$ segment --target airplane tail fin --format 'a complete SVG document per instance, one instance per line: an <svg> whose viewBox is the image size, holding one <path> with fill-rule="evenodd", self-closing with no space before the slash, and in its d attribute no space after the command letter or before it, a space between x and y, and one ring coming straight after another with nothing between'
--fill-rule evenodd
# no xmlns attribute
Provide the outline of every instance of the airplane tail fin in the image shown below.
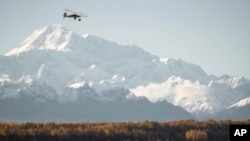
<svg viewBox="0 0 250 141"><path fill-rule="evenodd" d="M67 14L66 11L63 15L64 18L67 17Z"/></svg>

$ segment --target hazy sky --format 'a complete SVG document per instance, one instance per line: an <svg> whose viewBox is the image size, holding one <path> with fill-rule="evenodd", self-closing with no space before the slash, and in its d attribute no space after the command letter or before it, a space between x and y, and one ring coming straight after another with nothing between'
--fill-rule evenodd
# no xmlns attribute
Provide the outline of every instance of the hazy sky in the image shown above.
<svg viewBox="0 0 250 141"><path fill-rule="evenodd" d="M0 15L1 19L0 26L0 54L4 54L22 41L36 29L46 25L58 23L63 25L64 27L80 34L87 33L105 38L105 39L113 41L119 44L135 44L157 56L177 58L177 57L200 66L209 74L214 74L218 76L224 74L244 76L250 78L250 0L39 0L0 0ZM80 11L89 16L80 22L69 19L63 19L62 16L64 8Z"/></svg>

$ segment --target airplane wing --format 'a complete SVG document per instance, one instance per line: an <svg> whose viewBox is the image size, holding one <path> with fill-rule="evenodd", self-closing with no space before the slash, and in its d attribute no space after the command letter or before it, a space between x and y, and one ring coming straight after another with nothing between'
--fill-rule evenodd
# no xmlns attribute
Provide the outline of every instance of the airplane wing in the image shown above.
<svg viewBox="0 0 250 141"><path fill-rule="evenodd" d="M72 15L76 15L82 17L88 17L88 16L78 12L68 9L64 9L64 11L70 13Z"/></svg>

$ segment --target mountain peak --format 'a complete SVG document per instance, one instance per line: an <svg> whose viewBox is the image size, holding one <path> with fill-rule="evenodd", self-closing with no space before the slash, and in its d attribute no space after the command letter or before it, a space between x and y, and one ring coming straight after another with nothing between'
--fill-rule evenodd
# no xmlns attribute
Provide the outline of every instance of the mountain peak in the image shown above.
<svg viewBox="0 0 250 141"><path fill-rule="evenodd" d="M228 107L228 109L231 108L242 107L247 105L250 104L250 97L246 97L248 98L243 99L236 103Z"/></svg>
<svg viewBox="0 0 250 141"><path fill-rule="evenodd" d="M11 50L5 54L6 56L17 55L23 52L27 52L33 50L50 50L65 51L69 51L68 45L71 39L73 32L69 30L64 28L62 25L58 24L51 24L53 25L48 25L36 30L31 34L21 43L15 48Z"/></svg>
<svg viewBox="0 0 250 141"><path fill-rule="evenodd" d="M120 45L114 42L92 35L85 36L77 34L65 28L59 24L52 24L36 30L15 48L5 55L10 57L1 56L0 59L0 104L9 102L1 102L6 97L13 97L19 95L28 95L37 99L49 97L48 100L54 98L60 101L77 101L78 95L82 98L88 98L92 97L96 100L106 101L112 99L121 101L120 98L126 98L129 91L136 96L142 96L155 103L166 101L183 108L201 118L224 109L238 102L237 107L244 105L249 105L249 99L239 101L249 96L250 81L242 77L233 77L226 75L219 77L213 76L209 76L197 65L185 61L179 58L175 59L171 58L157 57L135 45L131 46ZM15 107L13 106L4 106L7 107Z"/></svg>

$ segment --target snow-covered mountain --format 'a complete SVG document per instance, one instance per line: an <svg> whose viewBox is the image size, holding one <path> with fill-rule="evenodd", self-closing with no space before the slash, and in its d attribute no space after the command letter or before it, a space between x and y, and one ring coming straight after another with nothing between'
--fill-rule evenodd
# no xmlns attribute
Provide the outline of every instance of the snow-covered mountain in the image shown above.
<svg viewBox="0 0 250 141"><path fill-rule="evenodd" d="M243 99L236 103L219 112L214 114L213 117L217 119L224 119L228 117L232 118L230 119L239 120L245 120L249 119L250 100L250 97L246 97L248 98Z"/></svg>
<svg viewBox="0 0 250 141"><path fill-rule="evenodd" d="M91 97L98 101L105 102L118 101L122 99L129 100L135 99L140 101L146 97L152 104L157 103L166 102L182 108L199 118L205 118L224 110L240 101L250 96L250 81L244 77L238 76L230 76L224 75L220 77L207 75L199 66L182 60L155 56L135 45L124 46L92 35L82 36L67 29L57 24L49 25L35 31L20 44L15 48L6 53L4 56L0 56L0 100L17 97L21 94L33 95L35 101L56 100L60 102L73 102L82 97L88 98ZM247 115L250 117L250 110Z"/></svg>
<svg viewBox="0 0 250 141"><path fill-rule="evenodd" d="M243 107L247 105L250 105L250 97L246 97L248 98L243 99L236 103L228 107L228 109L232 108Z"/></svg>
<svg viewBox="0 0 250 141"><path fill-rule="evenodd" d="M239 77L217 78L217 80L212 80L207 84L203 84L199 82L199 80L193 82L176 76L172 76L163 83L151 83L146 86L139 86L130 90L139 96L145 96L153 101L165 100L169 102L182 107L188 111L200 117L206 117L210 115L208 114L213 114L218 112L239 101L240 100L245 98L249 96L250 89L249 80L242 77Z"/></svg>

